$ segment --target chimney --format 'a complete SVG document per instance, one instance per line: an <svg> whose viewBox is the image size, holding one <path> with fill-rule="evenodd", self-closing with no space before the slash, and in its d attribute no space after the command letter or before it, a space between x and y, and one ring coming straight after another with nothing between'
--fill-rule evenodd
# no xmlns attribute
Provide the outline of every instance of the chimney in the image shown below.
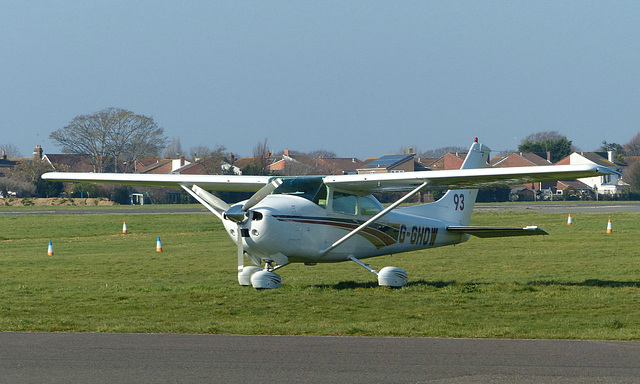
<svg viewBox="0 0 640 384"><path fill-rule="evenodd" d="M33 153L33 158L36 158L40 160L42 159L43 151L41 145L36 145L36 146Z"/></svg>
<svg viewBox="0 0 640 384"><path fill-rule="evenodd" d="M550 164L551 162L551 152L549 151L547 151L547 160Z"/></svg>
<svg viewBox="0 0 640 384"><path fill-rule="evenodd" d="M608 157L608 161L612 163L614 163L614 152L610 150L611 151L607 151Z"/></svg>
<svg viewBox="0 0 640 384"><path fill-rule="evenodd" d="M290 153L288 149L285 149L284 151L284 155L288 157L289 157Z"/></svg>

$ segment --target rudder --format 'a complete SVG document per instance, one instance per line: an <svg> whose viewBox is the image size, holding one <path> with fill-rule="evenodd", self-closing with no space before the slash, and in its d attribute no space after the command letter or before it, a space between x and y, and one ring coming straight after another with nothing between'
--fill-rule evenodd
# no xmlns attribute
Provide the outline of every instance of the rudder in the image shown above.
<svg viewBox="0 0 640 384"><path fill-rule="evenodd" d="M470 221L471 216L476 199L478 191L477 189L467 189L463 190L448 190L442 198L435 202L412 207L403 208L402 210L407 213L436 218L445 221L455 223L459 225L468 225ZM476 139L472 145L460 169L465 169L484 168L488 161L490 150L489 148L479 143Z"/></svg>

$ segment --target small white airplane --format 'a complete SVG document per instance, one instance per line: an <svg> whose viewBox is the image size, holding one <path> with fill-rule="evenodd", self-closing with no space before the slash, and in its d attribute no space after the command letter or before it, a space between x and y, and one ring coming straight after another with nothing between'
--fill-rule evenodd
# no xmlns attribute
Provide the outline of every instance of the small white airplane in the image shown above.
<svg viewBox="0 0 640 384"><path fill-rule="evenodd" d="M240 284L260 289L281 287L281 277L273 272L291 263L317 264L333 262L352 261L377 275L380 286L401 287L408 283L407 271L394 267L384 267L379 272L360 260L368 258L466 242L471 235L479 237L493 237L543 235L548 233L536 226L516 227L472 227L469 223L479 187L590 177L616 173L608 168L595 165L578 165L502 168L485 168L490 150L475 139L460 170L302 177L153 174L77 173L54 172L43 174L42 179L55 181L107 183L172 187L181 187L221 220L229 236L236 242L238 251L238 279ZM398 208L397 207L419 191L449 189L437 202ZM206 190L221 191L251 191L256 193L250 198L231 206ZM387 207L378 202L372 192L403 191L405 195ZM257 266L244 266L246 258Z"/></svg>

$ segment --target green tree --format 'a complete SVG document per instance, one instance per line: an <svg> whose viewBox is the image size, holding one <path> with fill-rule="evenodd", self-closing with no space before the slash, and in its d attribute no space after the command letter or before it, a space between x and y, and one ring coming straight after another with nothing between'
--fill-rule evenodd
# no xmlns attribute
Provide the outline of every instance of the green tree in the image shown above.
<svg viewBox="0 0 640 384"><path fill-rule="evenodd" d="M64 188L62 182L56 182L47 180L43 180L40 176L35 183L35 193L36 197L46 198L51 197L58 197L62 192Z"/></svg>
<svg viewBox="0 0 640 384"><path fill-rule="evenodd" d="M93 183L87 183L82 182L78 183L74 183L72 193L71 191L70 197L75 198L88 198L92 197L93 198L97 197L101 194L99 193L100 189L98 185Z"/></svg>
<svg viewBox="0 0 640 384"><path fill-rule="evenodd" d="M620 155L625 155L625 152L623 146L619 144L615 143L608 143L607 141L603 141L601 146L600 149L602 151L612 151L617 154Z"/></svg>
<svg viewBox="0 0 640 384"><path fill-rule="evenodd" d="M130 187L124 186L119 186L113 190L112 197L111 195L111 200L118 204L127 205L131 203L130 197L131 189Z"/></svg>
<svg viewBox="0 0 640 384"><path fill-rule="evenodd" d="M37 182L41 175L47 172L54 171L53 167L47 162L36 158L36 159L25 160L20 162L11 169L8 176L15 179L33 184Z"/></svg>
<svg viewBox="0 0 640 384"><path fill-rule="evenodd" d="M34 185L33 194L37 197L57 197L63 191L63 184L60 182L54 182L43 180L41 177L42 174L52 171L53 167L47 162L36 158L35 159L22 161L11 169L8 175L8 178L18 183ZM67 169L63 166L59 168L63 171Z"/></svg>
<svg viewBox="0 0 640 384"><path fill-rule="evenodd" d="M571 154L572 150L572 142L556 131L551 131L549 132L541 132L529 135L522 141L518 148L518 151L523 152L545 153L550 152L551 154L551 162L555 163L560 160Z"/></svg>

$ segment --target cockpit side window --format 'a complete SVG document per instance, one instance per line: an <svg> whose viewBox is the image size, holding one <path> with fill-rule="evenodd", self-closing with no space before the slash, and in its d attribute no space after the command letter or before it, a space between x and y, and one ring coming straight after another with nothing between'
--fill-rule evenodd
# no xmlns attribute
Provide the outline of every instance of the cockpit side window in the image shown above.
<svg viewBox="0 0 640 384"><path fill-rule="evenodd" d="M340 192L335 190L333 193L332 203L333 211L339 213L343 213L353 215L357 215L357 208L358 198L356 195Z"/></svg>

